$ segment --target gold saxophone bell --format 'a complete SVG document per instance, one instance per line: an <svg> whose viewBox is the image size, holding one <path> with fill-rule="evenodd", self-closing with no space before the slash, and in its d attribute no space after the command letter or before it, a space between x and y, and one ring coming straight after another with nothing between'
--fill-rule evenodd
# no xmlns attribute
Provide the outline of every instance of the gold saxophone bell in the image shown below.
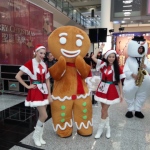
<svg viewBox="0 0 150 150"><path fill-rule="evenodd" d="M143 69L144 62L145 58L145 54L142 58L142 59L139 69L137 76L137 80L135 82L136 86L141 86L142 82L143 82L144 76L148 74L146 70Z"/></svg>

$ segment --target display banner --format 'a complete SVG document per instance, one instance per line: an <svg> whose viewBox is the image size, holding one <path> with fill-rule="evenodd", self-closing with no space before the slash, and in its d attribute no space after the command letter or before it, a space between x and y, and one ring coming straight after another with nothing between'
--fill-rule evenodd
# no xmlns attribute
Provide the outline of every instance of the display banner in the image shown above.
<svg viewBox="0 0 150 150"><path fill-rule="evenodd" d="M48 36L53 30L53 15L52 13L25 0L1 0L0 3L0 64L9 64L20 65L24 64L28 60L33 58L33 51L35 47L37 44L41 44L45 46L47 49L47 40Z"/></svg>

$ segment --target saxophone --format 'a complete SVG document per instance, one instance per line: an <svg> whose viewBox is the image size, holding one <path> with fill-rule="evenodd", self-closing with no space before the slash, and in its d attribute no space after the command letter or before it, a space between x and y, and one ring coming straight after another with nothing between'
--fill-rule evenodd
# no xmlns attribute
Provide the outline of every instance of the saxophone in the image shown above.
<svg viewBox="0 0 150 150"><path fill-rule="evenodd" d="M138 71L137 78L135 82L136 86L141 86L142 82L143 82L144 76L148 74L146 70L143 69L144 62L145 58L145 54L142 58L142 60Z"/></svg>

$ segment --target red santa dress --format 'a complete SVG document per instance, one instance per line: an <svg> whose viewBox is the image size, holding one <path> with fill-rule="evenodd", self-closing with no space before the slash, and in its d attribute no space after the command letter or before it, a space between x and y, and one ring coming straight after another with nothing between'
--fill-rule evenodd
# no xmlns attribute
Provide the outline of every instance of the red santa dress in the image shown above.
<svg viewBox="0 0 150 150"><path fill-rule="evenodd" d="M37 62L35 58L31 59L33 60L30 60L24 64L24 65L20 67L20 70L27 74L28 75L30 79L30 83L32 84L36 84L37 86L37 88L28 90L28 94L25 101L25 106L35 107L39 106L43 106L49 104L48 95L48 91L46 83L46 78L47 80L50 76L50 75L47 68L46 64L42 61L39 63Z"/></svg>
<svg viewBox="0 0 150 150"><path fill-rule="evenodd" d="M99 84L97 90L95 94L95 97L94 97L96 101L100 101L101 102L109 105L117 103L121 102L120 101L120 100L116 86L114 82L115 82L115 78L113 65L111 66L107 66L106 63L101 60L98 60L96 68L98 71L99 69L101 73L101 77L102 79ZM125 76L121 71L120 69L120 79L124 78Z"/></svg>

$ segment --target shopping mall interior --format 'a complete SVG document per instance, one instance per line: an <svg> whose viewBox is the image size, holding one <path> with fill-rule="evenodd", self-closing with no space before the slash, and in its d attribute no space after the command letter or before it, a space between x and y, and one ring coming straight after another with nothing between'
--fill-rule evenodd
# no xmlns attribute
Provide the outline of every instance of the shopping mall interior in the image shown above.
<svg viewBox="0 0 150 150"><path fill-rule="evenodd" d="M128 45L135 36L142 36L147 44L147 50L146 59L150 62L150 0L66 0L0 0L0 150L24 150L28 149L33 150L150 150L150 95L146 97L144 104L142 104L141 112L145 115L143 118L136 117L133 113L133 117L126 117L128 106L125 100L117 104L111 105L108 111L111 130L111 138L106 138L106 131L105 127L100 138L95 138L101 119L101 110L102 104L94 100L95 91L88 92L89 94L91 105L92 120L86 127L81 123L85 128L85 132L91 124L93 127L92 134L86 136L79 133L75 117L71 128L73 128L71 135L67 137L62 137L57 134L56 129L59 125L55 128L53 124L51 104L48 104L46 110L48 116L45 122L43 134L43 138L46 142L46 144L36 145L33 139L33 135L36 129L35 127L40 116L36 107L25 107L25 101L28 94L28 89L19 82L16 78L19 68L29 60L33 58L33 53L36 49L36 45L41 44L46 48L47 53L51 52L48 37L52 36L56 30L65 26L77 27L78 29L83 31L88 38L90 42L87 52L89 54L96 51L101 45L105 45L103 48L102 55L106 54L107 50L113 49L117 52L120 67L123 68L128 57ZM26 85L30 85L31 81L26 73L21 76ZM61 132L65 131L65 127L70 123L63 124L65 119L60 119L63 126ZM85 115L88 109L83 109L83 120L86 120L87 116ZM61 117L65 117L65 113L61 113ZM86 107L86 101L81 105ZM63 104L60 109L66 109ZM83 40L83 36L77 35ZM76 99L72 94L72 100ZM54 81L54 86L56 86L56 81ZM69 84L70 89L68 91L73 88ZM95 70L93 67L92 69L93 73ZM55 98L54 98L52 103L55 102ZM122 82L124 87L124 79ZM74 115L74 111L70 114ZM62 76L66 73L64 72Z"/></svg>

